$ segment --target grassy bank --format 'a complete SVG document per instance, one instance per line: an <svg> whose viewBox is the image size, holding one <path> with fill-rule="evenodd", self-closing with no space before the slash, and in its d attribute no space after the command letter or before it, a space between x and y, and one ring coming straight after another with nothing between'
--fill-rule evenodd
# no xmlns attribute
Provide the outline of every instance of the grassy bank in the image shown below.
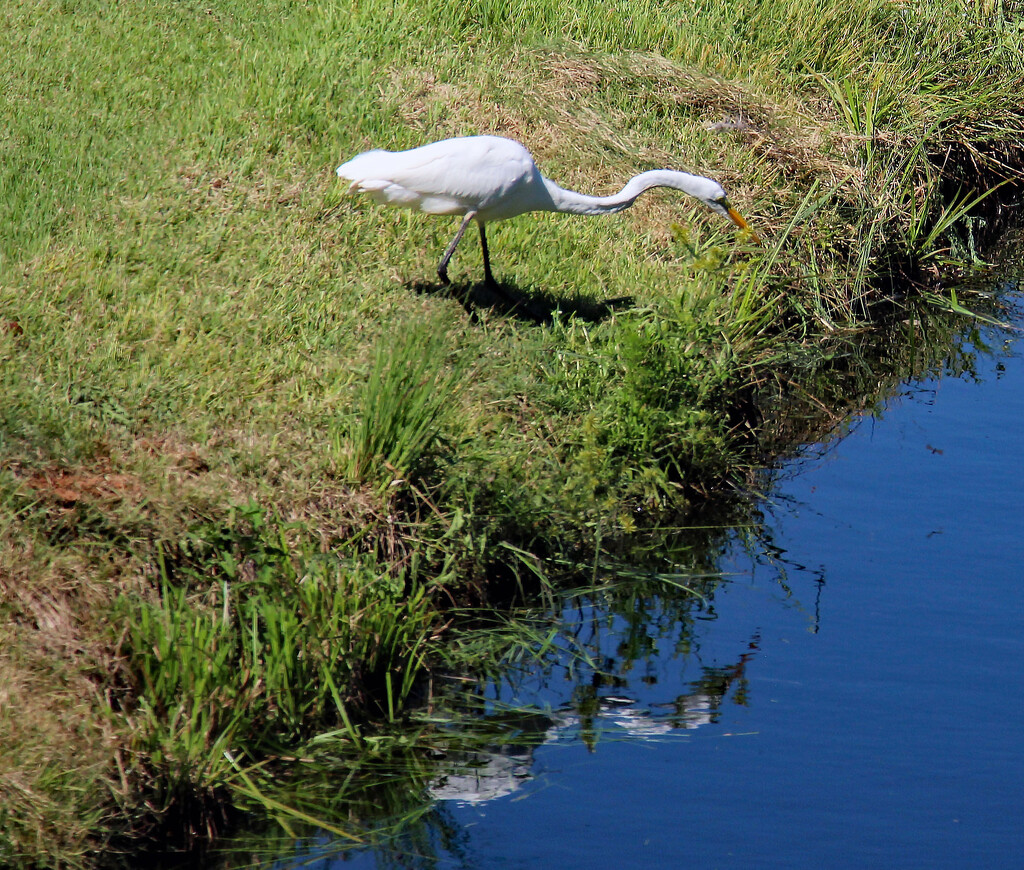
<svg viewBox="0 0 1024 870"><path fill-rule="evenodd" d="M361 718L395 718L448 626L446 607L509 598L558 565L613 551L639 528L681 518L710 494L739 485L754 465L762 400L826 345L906 303L904 279L941 274L950 259L968 259L1002 212L971 208L977 195L1018 173L1024 29L1010 4L933 2L626 4L597 2L317 4L254 0L175 3L12 0L0 14L0 745L19 748L0 759L0 862L87 865L163 825L202 839L245 783L237 771L332 728L355 735ZM480 252L466 243L453 263L454 293L431 283L452 222L346 200L332 168L366 147L402 148L478 131L520 138L552 179L583 192L611 192L640 169L667 166L716 176L763 241L742 236L675 191L652 192L618 217L529 216L492 228L495 274L527 303L513 311L478 284Z"/></svg>

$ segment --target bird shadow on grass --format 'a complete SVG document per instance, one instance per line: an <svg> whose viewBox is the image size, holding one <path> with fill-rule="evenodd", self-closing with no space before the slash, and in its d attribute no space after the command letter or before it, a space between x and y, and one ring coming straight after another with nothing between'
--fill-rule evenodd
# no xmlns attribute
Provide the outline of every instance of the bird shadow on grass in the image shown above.
<svg viewBox="0 0 1024 870"><path fill-rule="evenodd" d="M632 307L634 297L626 296L605 300L590 298L569 298L547 293L527 293L514 285L503 282L493 283L465 283L445 285L439 283L413 282L406 286L418 294L443 296L458 301L474 321L478 319L482 310L493 311L505 316L536 324L547 324L552 322L557 314L567 319L574 318L593 323L601 322L611 316L615 311Z"/></svg>

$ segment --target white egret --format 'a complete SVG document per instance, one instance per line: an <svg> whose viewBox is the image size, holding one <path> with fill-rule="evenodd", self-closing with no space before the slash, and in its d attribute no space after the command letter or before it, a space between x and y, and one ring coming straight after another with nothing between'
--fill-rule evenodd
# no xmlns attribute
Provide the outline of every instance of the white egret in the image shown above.
<svg viewBox="0 0 1024 870"><path fill-rule="evenodd" d="M722 185L709 178L672 170L652 170L634 176L619 193L608 196L590 196L564 189L541 174L528 150L519 142L499 136L473 136L448 139L405 151L371 150L360 154L337 168L338 177L350 181L349 192L367 193L377 202L432 214L464 216L460 228L444 252L437 271L443 284L449 284L447 266L471 219L479 225L486 282L494 286L485 231L486 222L504 220L533 210L574 214L595 215L618 212L632 205L639 195L652 187L668 187L683 191L745 230L748 224L729 203Z"/></svg>

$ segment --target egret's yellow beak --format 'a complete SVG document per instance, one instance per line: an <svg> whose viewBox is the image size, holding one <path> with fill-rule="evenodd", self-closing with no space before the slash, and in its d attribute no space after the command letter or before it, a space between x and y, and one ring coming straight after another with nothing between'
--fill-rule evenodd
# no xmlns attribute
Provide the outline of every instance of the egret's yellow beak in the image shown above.
<svg viewBox="0 0 1024 870"><path fill-rule="evenodd" d="M730 205L726 207L728 215L733 222L741 229L747 232L753 242L760 243L759 237L752 231L747 223L735 208Z"/></svg>

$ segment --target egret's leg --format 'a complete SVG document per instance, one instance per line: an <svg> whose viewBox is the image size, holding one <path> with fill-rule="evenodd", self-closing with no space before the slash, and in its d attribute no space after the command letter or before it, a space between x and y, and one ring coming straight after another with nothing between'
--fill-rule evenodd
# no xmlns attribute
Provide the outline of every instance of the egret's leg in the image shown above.
<svg viewBox="0 0 1024 870"><path fill-rule="evenodd" d="M476 215L476 211L469 211L465 216L456 234L444 252L441 260L438 266L437 273L443 285L448 286L450 282L447 272L447 268L450 260L469 223Z"/></svg>
<svg viewBox="0 0 1024 870"><path fill-rule="evenodd" d="M486 238L484 221L478 222L485 274L485 283L490 286L497 286L492 273L489 260L489 252Z"/></svg>

